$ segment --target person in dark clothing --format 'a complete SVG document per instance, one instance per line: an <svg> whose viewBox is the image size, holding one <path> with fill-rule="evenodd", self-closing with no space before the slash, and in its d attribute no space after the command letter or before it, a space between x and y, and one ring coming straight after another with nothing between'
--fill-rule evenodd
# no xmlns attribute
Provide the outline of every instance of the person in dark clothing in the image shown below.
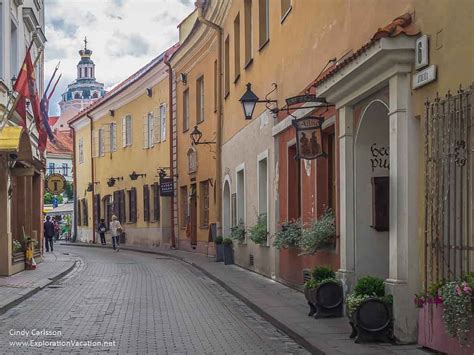
<svg viewBox="0 0 474 355"><path fill-rule="evenodd" d="M54 225L50 220L50 216L46 216L46 220L44 223L44 235L46 248L46 252L50 252L49 251L50 248L52 253L53 251L53 239L55 231Z"/></svg>
<svg viewBox="0 0 474 355"><path fill-rule="evenodd" d="M101 244L104 245L106 245L105 235L106 229L106 225L104 219L101 219L98 227L98 231L100 235Z"/></svg>

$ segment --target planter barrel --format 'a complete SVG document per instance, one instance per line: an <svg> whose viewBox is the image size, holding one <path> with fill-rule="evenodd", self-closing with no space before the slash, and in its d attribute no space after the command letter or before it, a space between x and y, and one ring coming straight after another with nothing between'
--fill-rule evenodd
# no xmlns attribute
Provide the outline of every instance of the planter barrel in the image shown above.
<svg viewBox="0 0 474 355"><path fill-rule="evenodd" d="M232 245L224 245L223 248L224 263L225 265L229 265L234 264L233 252Z"/></svg>
<svg viewBox="0 0 474 355"><path fill-rule="evenodd" d="M393 332L392 306L377 298L370 298L361 303L361 304L353 313L350 317L350 321L353 331L350 337L355 339L355 343L370 342L394 342Z"/></svg>
<svg viewBox="0 0 474 355"><path fill-rule="evenodd" d="M343 313L343 291L342 286L339 282L335 281L329 281L331 282L326 282L318 286L314 294L314 304L316 308L316 312L314 315L315 318L342 317Z"/></svg>
<svg viewBox="0 0 474 355"><path fill-rule="evenodd" d="M317 310L313 302L314 298L314 294L316 290L315 288L310 289L306 288L304 288L304 294L306 298L308 304L310 308L310 313L309 311L308 316L314 316Z"/></svg>
<svg viewBox="0 0 474 355"><path fill-rule="evenodd" d="M446 331L443 319L444 308L442 304L437 305L433 304L426 304L421 308L419 309L418 320L418 343L423 346L440 352L449 354L470 355L473 353L474 339L474 317L471 321L471 330L468 337L470 342L470 347L465 347L461 346L457 339L450 336Z"/></svg>
<svg viewBox="0 0 474 355"><path fill-rule="evenodd" d="M216 244L215 247L216 252L215 259L216 262L223 262L224 260L224 246L221 244Z"/></svg>

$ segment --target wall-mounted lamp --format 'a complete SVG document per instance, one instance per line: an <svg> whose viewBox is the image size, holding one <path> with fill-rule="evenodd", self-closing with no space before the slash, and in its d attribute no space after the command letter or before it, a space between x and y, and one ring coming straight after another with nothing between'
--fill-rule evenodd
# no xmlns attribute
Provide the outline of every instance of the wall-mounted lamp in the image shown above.
<svg viewBox="0 0 474 355"><path fill-rule="evenodd" d="M193 145L208 144L216 144L216 142L214 141L204 141L202 142L200 141L202 137L202 132L200 131L199 130L197 125L196 125L190 135L192 140Z"/></svg>
<svg viewBox="0 0 474 355"><path fill-rule="evenodd" d="M115 116L115 110L109 110L110 115L113 117Z"/></svg>
<svg viewBox="0 0 474 355"><path fill-rule="evenodd" d="M14 75L11 79L11 85L12 89L14 87L17 80L17 77Z"/></svg>
<svg viewBox="0 0 474 355"><path fill-rule="evenodd" d="M134 171L133 170L132 174L129 175L131 180L133 180L134 181L138 179L138 177L146 177L146 174L139 174Z"/></svg>
<svg viewBox="0 0 474 355"><path fill-rule="evenodd" d="M107 184L109 187L113 187L115 185L116 181L123 180L123 177L111 177L107 180Z"/></svg>
<svg viewBox="0 0 474 355"><path fill-rule="evenodd" d="M146 92L148 97L152 97L153 91L152 93L152 88L146 88Z"/></svg>
<svg viewBox="0 0 474 355"><path fill-rule="evenodd" d="M92 192L93 190L93 185L99 184L100 182L93 182L88 183L87 190L85 191L89 192Z"/></svg>
<svg viewBox="0 0 474 355"><path fill-rule="evenodd" d="M180 76L180 78L184 85L187 85L187 74L183 73L181 73Z"/></svg>
<svg viewBox="0 0 474 355"><path fill-rule="evenodd" d="M246 120L251 120L253 115L254 110L257 103L266 103L267 105L271 103L277 103L277 100L268 100L270 99L260 100L258 97L251 89L251 83L247 83L247 90L242 96L239 101L241 102ZM274 89L270 93L276 89L277 85L274 83Z"/></svg>

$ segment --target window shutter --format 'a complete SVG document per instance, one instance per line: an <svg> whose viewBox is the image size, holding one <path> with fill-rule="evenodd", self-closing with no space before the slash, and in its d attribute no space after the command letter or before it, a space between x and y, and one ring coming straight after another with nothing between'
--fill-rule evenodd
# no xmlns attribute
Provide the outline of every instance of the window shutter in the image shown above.
<svg viewBox="0 0 474 355"><path fill-rule="evenodd" d="M137 221L137 205L136 192L136 188L132 188L131 190L130 197L131 201L130 202L130 220L132 223L136 223Z"/></svg>
<svg viewBox="0 0 474 355"><path fill-rule="evenodd" d="M150 219L150 210L149 191L149 187L148 185L144 185L143 188L144 214L144 221L149 221Z"/></svg>
<svg viewBox="0 0 474 355"><path fill-rule="evenodd" d="M77 216L76 214L77 225L80 226L82 225L82 213L81 208L82 208L81 204L81 200L78 200L77 203Z"/></svg>
<svg viewBox="0 0 474 355"><path fill-rule="evenodd" d="M113 213L116 217L120 218L120 191L114 191L113 194Z"/></svg>
<svg viewBox="0 0 474 355"><path fill-rule="evenodd" d="M96 194L94 197L94 219L97 226L100 222L100 214L101 216L100 209L100 194Z"/></svg>
<svg viewBox="0 0 474 355"><path fill-rule="evenodd" d="M157 143L161 142L161 128L160 113L159 108L155 108L153 113L154 121L154 142Z"/></svg>
<svg viewBox="0 0 474 355"><path fill-rule="evenodd" d="M160 200L159 185L160 184L156 183L154 185L154 219L157 221L161 220L160 219Z"/></svg>
<svg viewBox="0 0 474 355"><path fill-rule="evenodd" d="M103 139L104 149L104 153L107 153L111 152L111 124L104 124L102 130L103 128Z"/></svg>
<svg viewBox="0 0 474 355"><path fill-rule="evenodd" d="M160 107L160 117L161 135L161 140L162 142L166 140L166 105L164 104L163 103Z"/></svg>
<svg viewBox="0 0 474 355"><path fill-rule="evenodd" d="M147 115L144 115L142 119L143 121L143 148L146 149L150 147L150 142L148 142L148 129L149 131L148 123L148 119Z"/></svg>
<svg viewBox="0 0 474 355"><path fill-rule="evenodd" d="M117 149L117 125L115 122L110 124L110 150L111 152L115 152Z"/></svg>
<svg viewBox="0 0 474 355"><path fill-rule="evenodd" d="M120 206L119 215L119 219L121 223L126 223L126 214L125 197L125 193L124 189L119 191L120 195Z"/></svg>
<svg viewBox="0 0 474 355"><path fill-rule="evenodd" d="M98 130L93 130L92 134L92 138L93 142L92 143L92 157L94 158L98 157L99 149L99 134Z"/></svg>
<svg viewBox="0 0 474 355"><path fill-rule="evenodd" d="M127 131L126 116L122 118L122 146L125 147L127 146Z"/></svg>
<svg viewBox="0 0 474 355"><path fill-rule="evenodd" d="M88 208L87 199L83 199L83 224L84 226L88 226Z"/></svg>
<svg viewBox="0 0 474 355"><path fill-rule="evenodd" d="M133 142L133 121L132 116L129 115L128 118L127 135L127 144L131 146Z"/></svg>

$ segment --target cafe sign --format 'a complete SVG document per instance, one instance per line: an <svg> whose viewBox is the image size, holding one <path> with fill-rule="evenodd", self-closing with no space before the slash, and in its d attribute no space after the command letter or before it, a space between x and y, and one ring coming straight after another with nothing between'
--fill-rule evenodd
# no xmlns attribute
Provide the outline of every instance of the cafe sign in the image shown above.
<svg viewBox="0 0 474 355"><path fill-rule="evenodd" d="M297 152L296 159L302 159L311 160L326 156L322 143L322 124L325 118L321 117L310 116L299 119L292 120L292 125L295 126L297 143Z"/></svg>
<svg viewBox="0 0 474 355"><path fill-rule="evenodd" d="M66 185L66 180L64 176L58 173L54 173L47 176L46 180L45 187L47 191L53 195L57 195L61 194L65 191Z"/></svg>
<svg viewBox="0 0 474 355"><path fill-rule="evenodd" d="M160 196L165 197L171 197L174 195L174 191L173 178L171 177L160 177Z"/></svg>

